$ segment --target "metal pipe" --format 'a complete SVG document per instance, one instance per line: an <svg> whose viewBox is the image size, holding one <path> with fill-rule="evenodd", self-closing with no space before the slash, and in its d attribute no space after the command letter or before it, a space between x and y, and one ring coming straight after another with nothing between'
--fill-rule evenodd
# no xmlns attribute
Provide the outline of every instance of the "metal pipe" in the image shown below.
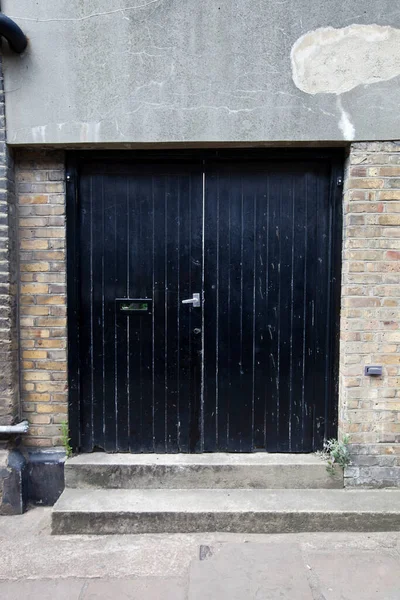
<svg viewBox="0 0 400 600"><path fill-rule="evenodd" d="M28 42L27 38L19 26L11 19L4 14L0 14L0 35L6 38L11 49L15 52L19 54L23 52L26 49Z"/></svg>
<svg viewBox="0 0 400 600"><path fill-rule="evenodd" d="M12 434L27 433L29 429L29 424L26 420L16 425L6 426L0 426L0 434Z"/></svg>

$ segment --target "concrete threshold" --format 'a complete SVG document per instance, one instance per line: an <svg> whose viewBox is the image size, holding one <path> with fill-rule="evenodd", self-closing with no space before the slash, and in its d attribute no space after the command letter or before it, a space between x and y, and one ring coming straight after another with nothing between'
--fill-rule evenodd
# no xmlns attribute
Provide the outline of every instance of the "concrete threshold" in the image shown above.
<svg viewBox="0 0 400 600"><path fill-rule="evenodd" d="M193 455L187 454L144 454L140 455L93 453L80 455L67 461L65 465L66 486L70 488L93 489L101 488L116 489L120 488L127 489L157 488L161 489L202 488L241 488L272 489L343 488L343 473L339 468L334 476L327 473L325 462L317 454L273 454L263 453L241 454L214 453Z"/></svg>
<svg viewBox="0 0 400 600"><path fill-rule="evenodd" d="M326 531L336 532L396 531L400 531L400 490L312 490L186 489L88 490L66 489L54 507L52 514L52 534L110 534L224 532L247 533L286 533Z"/></svg>

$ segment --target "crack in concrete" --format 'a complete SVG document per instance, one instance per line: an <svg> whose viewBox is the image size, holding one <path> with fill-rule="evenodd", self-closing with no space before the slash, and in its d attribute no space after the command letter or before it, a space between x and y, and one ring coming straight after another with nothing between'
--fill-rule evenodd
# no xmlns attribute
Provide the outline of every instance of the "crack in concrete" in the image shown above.
<svg viewBox="0 0 400 600"><path fill-rule="evenodd" d="M87 581L86 580L83 584L79 594L78 600L83 600L87 590L89 586L89 582Z"/></svg>
<svg viewBox="0 0 400 600"><path fill-rule="evenodd" d="M111 15L113 14L124 13L128 11L140 10L154 4L162 4L165 0L150 0L150 1L140 5L117 9L109 11L97 13L93 13L86 15L82 17L70 18L61 18L41 19L37 19L28 17L14 16L9 17L20 21L25 21L41 23L56 22L79 22L87 20L92 18Z"/></svg>

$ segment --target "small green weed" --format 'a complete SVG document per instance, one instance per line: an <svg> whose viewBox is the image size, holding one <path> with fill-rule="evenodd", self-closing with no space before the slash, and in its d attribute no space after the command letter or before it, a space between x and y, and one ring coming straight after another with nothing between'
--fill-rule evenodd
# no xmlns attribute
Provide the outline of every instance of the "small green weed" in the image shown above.
<svg viewBox="0 0 400 600"><path fill-rule="evenodd" d="M324 448L321 454L323 459L327 460L327 471L333 476L335 472L335 466L337 465L344 469L348 465L351 463L348 445L349 441L349 437L345 435L341 440L331 439L324 441Z"/></svg>
<svg viewBox="0 0 400 600"><path fill-rule="evenodd" d="M67 458L71 457L73 453L70 443L69 431L67 422L63 422L62 424L61 422L61 435L62 443L65 449Z"/></svg>

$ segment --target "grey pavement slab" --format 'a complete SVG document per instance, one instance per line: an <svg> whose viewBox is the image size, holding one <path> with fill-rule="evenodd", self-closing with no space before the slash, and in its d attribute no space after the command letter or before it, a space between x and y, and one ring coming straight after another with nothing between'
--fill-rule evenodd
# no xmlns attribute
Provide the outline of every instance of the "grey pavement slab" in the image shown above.
<svg viewBox="0 0 400 600"><path fill-rule="evenodd" d="M120 600L185 600L187 596L187 585L185 579L167 578L142 578L140 579L114 579L110 580L104 579L89 580L81 579L73 580L69 579L59 580L29 580L13 582L0 582L0 599L5 600L55 600L109 600L113 598Z"/></svg>
<svg viewBox="0 0 400 600"><path fill-rule="evenodd" d="M354 553L354 551L344 550L340 553L328 552L314 553L305 558L309 581L311 587L317 600L400 600L400 555L394 556L388 551L378 553L374 552Z"/></svg>
<svg viewBox="0 0 400 600"><path fill-rule="evenodd" d="M35 581L23 580L25 581L0 582L0 599L6 600L81 600L81 593L85 582L81 580L39 580Z"/></svg>
<svg viewBox="0 0 400 600"><path fill-rule="evenodd" d="M280 545L278 550L277 545L249 543L251 544L228 544L219 548L214 555L202 561L193 561L190 568L188 600L241 600L245 599L280 600L314 600L308 581L299 545L285 544Z"/></svg>
<svg viewBox="0 0 400 600"><path fill-rule="evenodd" d="M80 600L109 600L114 597L117 600L186 600L187 596L187 584L186 579L158 578L145 578L147 579L125 580L113 580L109 581L99 580L88 582L87 586Z"/></svg>
<svg viewBox="0 0 400 600"><path fill-rule="evenodd" d="M296 542L289 544L286 539L279 545L268 543L227 543L209 547L202 551L203 561L192 561L190 569L189 586L189 600L238 600L243 598L269 600L398 600L400 596L400 554L397 548L382 548L378 551L366 551L344 546L327 549L316 549L312 543L304 545Z"/></svg>

